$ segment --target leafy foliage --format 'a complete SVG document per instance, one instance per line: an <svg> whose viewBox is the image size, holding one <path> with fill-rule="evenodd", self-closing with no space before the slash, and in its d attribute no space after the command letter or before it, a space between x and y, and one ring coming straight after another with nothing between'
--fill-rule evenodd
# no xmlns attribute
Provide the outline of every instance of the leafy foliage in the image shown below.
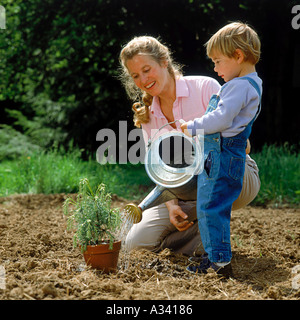
<svg viewBox="0 0 300 320"><path fill-rule="evenodd" d="M92 152L97 148L96 135L101 128L110 128L118 133L118 121L128 119L128 130L133 128L131 108L124 91L118 80L118 58L122 45L128 42L132 37L144 34L159 37L170 46L176 61L185 64L185 74L216 76L210 62L206 57L203 45L215 31L229 21L238 20L245 21L254 26L260 34L262 42L262 57L258 70L264 81L263 110L255 125L255 129L251 138L253 146L288 141L294 143L299 140L294 133L298 130L296 122L291 122L288 113L283 112L283 106L292 104L297 98L297 64L298 32L291 27L291 8L298 1L266 0L243 0L237 1L215 0L146 0L142 1L122 0L26 0L4 0L0 3L6 8L6 30L0 30L0 115L1 123L12 126L16 130L27 136L31 144L49 148L55 142L67 147L71 139L75 145ZM280 61L275 69L273 61Z"/></svg>
<svg viewBox="0 0 300 320"><path fill-rule="evenodd" d="M41 151L41 147L39 145L35 145L29 137L20 133L20 132L11 127L7 125L0 125L0 161L10 159L17 159L21 157L29 157L32 153Z"/></svg>
<svg viewBox="0 0 300 320"><path fill-rule="evenodd" d="M73 240L74 248L78 244L81 246L82 252L86 250L87 245L93 245L100 244L101 242L109 240L111 249L115 238L115 232L120 224L120 217L118 209L111 209L111 195L106 192L106 188L104 184L100 184L94 193L89 183L88 179L84 178L80 182L78 195L76 200L70 197L65 200L64 207L64 212L68 217L68 229L75 229L75 232ZM74 205L76 207L70 210L70 205Z"/></svg>
<svg viewBox="0 0 300 320"><path fill-rule="evenodd" d="M20 110L12 112L3 104L7 111L6 118L15 120L15 124L27 135L44 147L50 147L54 141L64 144L71 139L75 140L76 144L83 145L89 150L94 143L97 131L102 127L109 127L114 120L114 108L121 103L117 101L120 96L119 92L112 89L120 84L116 78L120 45L117 41L115 34L121 32L122 26L117 23L118 10L106 0L81 2L83 1L32 0L27 2L18 1L13 4L8 1L3 4L6 8L7 16L7 31L0 41L0 52L3 59L0 68L1 79L0 84L1 93L0 100L4 101L11 100L15 102L20 102Z"/></svg>

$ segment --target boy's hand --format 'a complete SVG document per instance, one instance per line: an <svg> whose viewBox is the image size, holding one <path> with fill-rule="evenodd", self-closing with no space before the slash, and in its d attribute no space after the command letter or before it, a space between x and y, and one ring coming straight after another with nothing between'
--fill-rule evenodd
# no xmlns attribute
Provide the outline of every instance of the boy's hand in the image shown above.
<svg viewBox="0 0 300 320"><path fill-rule="evenodd" d="M183 133L189 137L192 137L192 134L191 136L187 129L187 123L183 123L182 125L181 123L181 127L180 125L182 132L183 130Z"/></svg>
<svg viewBox="0 0 300 320"><path fill-rule="evenodd" d="M249 139L247 141L246 154L249 154L251 149L251 147Z"/></svg>

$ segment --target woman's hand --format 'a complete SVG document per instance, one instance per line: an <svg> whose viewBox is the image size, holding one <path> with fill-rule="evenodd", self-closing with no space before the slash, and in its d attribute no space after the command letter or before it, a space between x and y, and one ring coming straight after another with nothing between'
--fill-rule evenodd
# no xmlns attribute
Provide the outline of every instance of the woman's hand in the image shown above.
<svg viewBox="0 0 300 320"><path fill-rule="evenodd" d="M178 200L176 198L175 200L171 200L167 202L166 203L167 209L168 207L170 222L180 231L184 231L191 227L194 223L187 220L188 216L183 212L181 208L178 204Z"/></svg>

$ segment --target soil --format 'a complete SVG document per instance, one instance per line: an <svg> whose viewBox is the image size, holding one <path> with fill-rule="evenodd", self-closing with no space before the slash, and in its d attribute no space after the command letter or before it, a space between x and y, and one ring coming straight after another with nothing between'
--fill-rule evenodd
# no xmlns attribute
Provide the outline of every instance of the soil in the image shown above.
<svg viewBox="0 0 300 320"><path fill-rule="evenodd" d="M299 300L300 294L299 267L299 242L300 238L299 221L300 209L283 208L280 209L249 207L233 212L231 233L233 254L232 265L234 276L226 280L211 272L205 275L193 275L186 271L186 267L189 263L188 257L176 254L167 249L159 253L154 253L144 250L132 252L129 256L121 252L118 272L111 274L104 274L86 267L84 260L79 248L73 248L72 232L66 230L66 220L61 206L68 195L60 194L56 195L18 195L0 198L0 300L32 300L39 299L79 300L83 299L112 300L196 300L209 299L250 300L280 299ZM114 205L121 208L126 204L126 200L113 196Z"/></svg>

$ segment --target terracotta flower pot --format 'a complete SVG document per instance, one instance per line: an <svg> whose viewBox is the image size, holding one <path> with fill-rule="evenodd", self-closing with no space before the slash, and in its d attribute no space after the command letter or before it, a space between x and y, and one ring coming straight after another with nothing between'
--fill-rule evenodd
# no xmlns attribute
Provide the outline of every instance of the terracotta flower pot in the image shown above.
<svg viewBox="0 0 300 320"><path fill-rule="evenodd" d="M117 268L119 253L121 246L121 241L117 241L113 243L113 248L109 250L109 244L88 245L86 251L83 253L86 264L98 270L101 270L106 273L115 272Z"/></svg>

